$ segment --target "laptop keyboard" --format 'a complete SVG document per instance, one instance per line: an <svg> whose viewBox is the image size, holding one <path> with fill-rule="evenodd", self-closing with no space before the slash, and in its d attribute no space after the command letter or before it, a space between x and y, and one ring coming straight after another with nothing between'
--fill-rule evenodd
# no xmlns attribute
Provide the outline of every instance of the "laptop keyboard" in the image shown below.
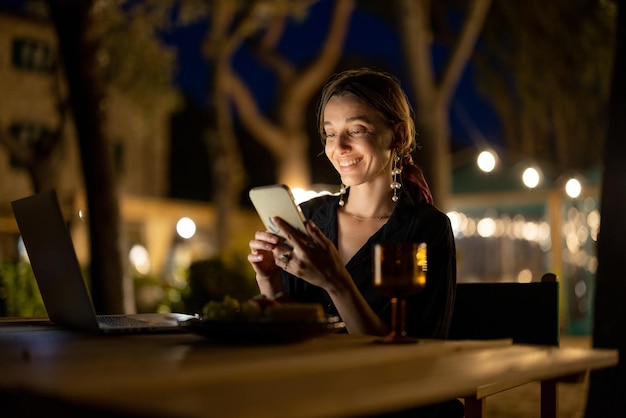
<svg viewBox="0 0 626 418"><path fill-rule="evenodd" d="M155 325L148 322L126 316L120 315L107 315L103 316L98 316L98 321L102 324L107 326L122 327L145 327L151 325Z"/></svg>

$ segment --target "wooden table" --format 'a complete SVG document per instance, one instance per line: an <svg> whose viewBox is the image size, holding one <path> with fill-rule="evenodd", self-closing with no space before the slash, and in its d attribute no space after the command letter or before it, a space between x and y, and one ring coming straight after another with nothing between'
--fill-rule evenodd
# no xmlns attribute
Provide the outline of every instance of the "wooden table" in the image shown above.
<svg viewBox="0 0 626 418"><path fill-rule="evenodd" d="M616 365L618 361L617 351L516 345L507 340L485 341L424 341L415 345L374 345L371 337L336 334L294 344L242 346L215 344L202 337L186 333L147 335L107 336L81 334L59 329L49 324L31 321L0 321L0 399L2 404L25 416L43 411L34 400L39 400L46 413L55 412L110 416L191 417L274 417L278 416L323 417L356 416L430 404L459 397L476 396L480 388L515 386L523 381L543 381L588 370Z"/></svg>

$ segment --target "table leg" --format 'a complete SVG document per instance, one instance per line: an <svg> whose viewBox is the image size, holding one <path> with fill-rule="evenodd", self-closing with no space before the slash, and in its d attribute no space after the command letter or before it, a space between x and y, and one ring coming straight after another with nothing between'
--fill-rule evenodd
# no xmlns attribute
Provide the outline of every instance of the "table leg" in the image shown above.
<svg viewBox="0 0 626 418"><path fill-rule="evenodd" d="M541 380L541 401L540 399L541 406L541 418L557 418L558 412L558 401L557 384L557 380L553 379L548 380Z"/></svg>
<svg viewBox="0 0 626 418"><path fill-rule="evenodd" d="M465 414L464 417L467 418L481 418L484 416L486 405L485 398L478 399L475 397L466 397L464 400L465 409L464 407Z"/></svg>

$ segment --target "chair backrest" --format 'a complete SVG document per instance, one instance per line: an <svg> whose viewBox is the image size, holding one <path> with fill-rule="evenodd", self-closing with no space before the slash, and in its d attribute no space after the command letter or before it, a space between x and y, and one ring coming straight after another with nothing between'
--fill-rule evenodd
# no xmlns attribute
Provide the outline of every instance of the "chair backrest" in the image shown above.
<svg viewBox="0 0 626 418"><path fill-rule="evenodd" d="M559 346L560 342L559 309L559 285L556 275L547 272L541 282L521 283L506 282L488 283L457 283L454 312L449 337L451 339L485 339L512 338L515 343L523 343Z"/></svg>

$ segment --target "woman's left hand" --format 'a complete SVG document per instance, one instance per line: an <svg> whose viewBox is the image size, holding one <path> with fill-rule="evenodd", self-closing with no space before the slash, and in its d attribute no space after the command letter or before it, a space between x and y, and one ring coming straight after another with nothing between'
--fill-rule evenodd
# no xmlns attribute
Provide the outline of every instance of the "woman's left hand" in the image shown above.
<svg viewBox="0 0 626 418"><path fill-rule="evenodd" d="M350 333L377 335L384 335L388 332L387 325L376 314L366 302L341 260L339 253L335 246L312 221L305 222L308 236L279 218L272 219L283 233L291 247L281 244L272 250L278 266L287 272L323 289L327 292Z"/></svg>
<svg viewBox="0 0 626 418"><path fill-rule="evenodd" d="M338 284L337 278L350 277L342 263L337 250L333 243L326 237L312 221L306 221L305 225L307 229L308 236L295 228L277 216L273 220L284 234L291 249L285 245L280 245L273 250L275 259L279 260L278 265L284 270L316 286L329 290Z"/></svg>

